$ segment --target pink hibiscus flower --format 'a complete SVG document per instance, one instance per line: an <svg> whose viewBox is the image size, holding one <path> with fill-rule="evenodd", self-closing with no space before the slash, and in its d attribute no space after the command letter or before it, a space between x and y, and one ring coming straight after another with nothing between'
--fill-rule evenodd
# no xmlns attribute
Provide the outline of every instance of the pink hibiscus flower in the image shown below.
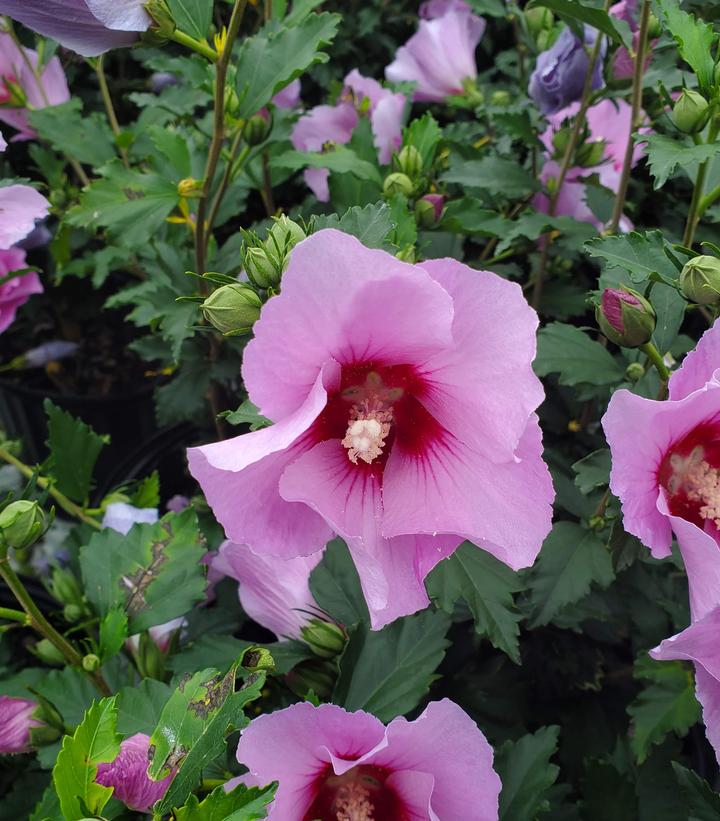
<svg viewBox="0 0 720 821"><path fill-rule="evenodd" d="M477 76L475 50L487 26L483 19L464 11L451 10L439 17L420 20L418 30L397 52L394 61L386 67L385 77L392 82L416 82L414 97L415 101L443 102L447 97L463 93L466 80L474 81Z"/></svg>
<svg viewBox="0 0 720 821"><path fill-rule="evenodd" d="M368 250L355 238L334 230L322 230L300 243L293 251L280 293L265 305L244 354L243 377L251 399L274 425L233 439L189 450L189 465L229 538L257 552L287 559L317 553L336 532L346 540L356 563L375 629L428 605L424 576L468 538L514 568L531 566L550 527L553 488L542 455L541 433L534 411L544 397L542 386L532 371L537 319L518 286L490 272L474 270L450 258L409 265L380 250Z"/></svg>
<svg viewBox="0 0 720 821"><path fill-rule="evenodd" d="M481 731L465 712L453 702L446 699L431 703L414 722L397 717L386 728L376 717L361 711L350 713L330 703L316 707L306 702L257 718L242 732L237 751L238 760L249 768L251 774L240 780L259 785L278 779L279 787L267 817L273 821L306 821L310 819L392 819L396 821L427 821L471 818L475 821L497 821L501 782L493 767L493 751Z"/></svg>
<svg viewBox="0 0 720 821"><path fill-rule="evenodd" d="M114 788L114 796L124 803L129 808L138 812L148 813L151 807L164 796L173 778L172 774L159 781L152 781L148 775L150 738L142 733L138 733L122 741L118 756L111 763L100 763L95 782L104 786Z"/></svg>
<svg viewBox="0 0 720 821"><path fill-rule="evenodd" d="M25 252L18 248L11 248L7 250L0 250L0 333L6 330L14 320L18 309L34 294L43 293L43 287L37 274L32 272L3 281L8 274L26 267L25 260Z"/></svg>
<svg viewBox="0 0 720 821"><path fill-rule="evenodd" d="M37 703L27 699L10 697L3 695L0 699L0 754L13 754L27 752L30 748L30 730L34 727L42 726L42 722L32 717L33 712L38 708Z"/></svg>

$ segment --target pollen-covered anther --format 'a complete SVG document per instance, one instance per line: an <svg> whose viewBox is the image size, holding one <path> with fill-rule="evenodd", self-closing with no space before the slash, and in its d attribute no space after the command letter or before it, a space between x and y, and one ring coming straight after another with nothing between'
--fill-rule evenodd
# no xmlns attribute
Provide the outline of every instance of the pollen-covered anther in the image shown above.
<svg viewBox="0 0 720 821"><path fill-rule="evenodd" d="M686 459L673 454L670 461L674 474L669 483L669 488L672 493L685 490L688 500L701 503L699 513L702 518L712 521L720 529L720 471L712 467L703 458L703 451L702 447L696 447Z"/></svg>
<svg viewBox="0 0 720 821"><path fill-rule="evenodd" d="M372 410L353 408L345 437L342 441L342 445L348 449L348 457L356 465L359 458L369 464L382 454L386 439L390 432L393 412L385 410Z"/></svg>
<svg viewBox="0 0 720 821"><path fill-rule="evenodd" d="M336 812L337 821L374 821L374 806L369 799L369 792L360 784L356 782L350 782L339 789L333 808Z"/></svg>

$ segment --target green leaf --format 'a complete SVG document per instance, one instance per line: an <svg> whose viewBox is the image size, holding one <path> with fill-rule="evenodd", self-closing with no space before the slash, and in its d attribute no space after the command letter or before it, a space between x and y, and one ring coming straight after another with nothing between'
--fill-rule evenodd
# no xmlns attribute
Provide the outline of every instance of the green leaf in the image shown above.
<svg viewBox="0 0 720 821"><path fill-rule="evenodd" d="M584 5L576 0L531 0L525 8L529 9L540 7L545 7L550 9L562 18L591 26L606 35L617 44L625 45L627 49L631 47L632 40L630 35L617 25L617 18L598 8Z"/></svg>
<svg viewBox="0 0 720 821"><path fill-rule="evenodd" d="M571 386L586 383L597 385L606 385L620 382L624 377L624 370L604 347L592 339L579 328L564 323L554 322L541 329L538 334L538 350L534 368L538 376L546 376L551 373L559 373L559 384Z"/></svg>
<svg viewBox="0 0 720 821"><path fill-rule="evenodd" d="M341 217L336 214L323 215L314 217L313 226L315 230L334 228L357 237L367 248L386 248L388 236L395 226L389 206L384 202L379 202L362 207L354 206L347 210Z"/></svg>
<svg viewBox="0 0 720 821"><path fill-rule="evenodd" d="M73 500L82 503L86 500L91 486L93 470L98 457L103 447L110 439L106 436L100 436L81 420L58 407L49 399L45 399L43 406L48 420L48 444L52 460L51 474L56 480L58 489Z"/></svg>
<svg viewBox="0 0 720 821"><path fill-rule="evenodd" d="M517 239L523 237L531 241L535 241L544 234L555 230L575 239L580 243L596 233L594 227L584 222L579 221L567 216L550 216L542 213L528 210L512 221L507 221L506 228L501 232L502 239L497 248L497 253L501 253L512 246Z"/></svg>
<svg viewBox="0 0 720 821"><path fill-rule="evenodd" d="M529 171L525 169L515 161L489 156L479 160L469 160L457 162L452 164L450 169L440 176L444 182L460 184L464 189L471 188L477 188L482 189L490 194L498 195L511 199L524 196L538 189L539 184Z"/></svg>
<svg viewBox="0 0 720 821"><path fill-rule="evenodd" d="M261 415L257 407L247 398L235 411L230 411L220 414L229 424L234 425L247 424L252 432L253 431L269 426L273 423Z"/></svg>
<svg viewBox="0 0 720 821"><path fill-rule="evenodd" d="M196 796L191 795L186 805L174 812L175 821L255 821L266 818L268 804L273 800L277 786L276 782L267 786L249 788L241 783L228 793L223 786L216 787L202 802Z"/></svg>
<svg viewBox="0 0 720 821"><path fill-rule="evenodd" d="M687 307L687 303L680 292L675 288L663 283L654 283L649 299L656 313L657 319L656 326L653 336L653 341L659 352L663 354L669 351L676 339L684 319Z"/></svg>
<svg viewBox="0 0 720 821"><path fill-rule="evenodd" d="M403 136L403 146L414 146L421 156L424 169L429 169L434 161L436 152L442 138L442 130L433 116L428 111L422 117L415 119L405 128Z"/></svg>
<svg viewBox="0 0 720 821"><path fill-rule="evenodd" d="M320 49L333 41L341 19L340 15L325 13L317 14L313 13L305 17L295 26L284 25L274 31L267 27L254 36L246 38L242 43L237 57L237 90L240 103L236 117L248 118L268 104L272 97L314 63L327 62L329 56Z"/></svg>
<svg viewBox="0 0 720 821"><path fill-rule="evenodd" d="M657 5L662 21L677 43L682 58L689 64L696 74L701 89L706 95L714 82L714 62L713 57L714 45L717 39L711 24L706 23L682 10L677 0L658 0Z"/></svg>
<svg viewBox="0 0 720 821"><path fill-rule="evenodd" d="M108 528L94 535L80 551L80 564L88 599L102 617L115 608L121 608L127 613L131 635L182 616L205 597L206 580L201 561L206 551L204 540L199 532L196 514L191 507L177 514L168 512L157 524L136 524L126 536Z"/></svg>
<svg viewBox="0 0 720 821"><path fill-rule="evenodd" d="M585 496L596 488L607 486L609 481L609 475L611 464L609 448L602 448L577 461L572 465L572 469L575 473L575 484Z"/></svg>
<svg viewBox="0 0 720 821"><path fill-rule="evenodd" d="M669 732L673 732L683 737L700 718L700 707L695 697L694 679L688 665L682 662L657 662L647 657L637 659L634 676L650 682L626 709L632 720L631 748L640 764L646 759L652 746L661 743Z"/></svg>
<svg viewBox="0 0 720 821"><path fill-rule="evenodd" d="M538 558L527 576L529 591L530 619L529 627L547 625L562 608L583 598L589 591L593 582L605 588L614 580L614 574L610 555L602 541L595 533L585 530L575 523L563 521L556 523L544 543Z"/></svg>
<svg viewBox="0 0 720 821"><path fill-rule="evenodd" d="M333 694L333 702L345 707L348 711L367 710L386 722L399 715L403 715L414 709L426 694L449 643L445 638L450 622L444 613L427 610L415 615L398 619L380 631L371 631L365 622L349 629L349 641L339 661L339 675Z"/></svg>
<svg viewBox="0 0 720 821"><path fill-rule="evenodd" d="M466 541L449 557L440 562L427 577L426 582L429 597L439 606L449 614L453 613L455 602L460 598L464 599L473 614L476 632L487 637L493 646L505 652L517 665L521 663L518 643L520 614L515 605L513 594L523 588L517 574L490 554Z"/></svg>
<svg viewBox="0 0 720 821"><path fill-rule="evenodd" d="M348 626L353 625L362 620L369 621L369 614L356 569L346 544L339 537L329 542L321 561L310 574L309 585L314 598L318 605L337 621Z"/></svg>
<svg viewBox="0 0 720 821"><path fill-rule="evenodd" d="M337 145L324 152L305 152L294 150L290 150L272 158L270 162L271 168L297 171L307 167L320 168L326 168L335 173L349 173L362 180L369 180L382 186L382 178L376 165L366 160L361 160L354 151L343 145Z"/></svg>
<svg viewBox="0 0 720 821"><path fill-rule="evenodd" d="M83 164L99 167L117 156L112 135L105 116L97 112L86 114L82 112L82 101L76 96L67 102L58 105L32 109L28 111L29 122L41 138L58 151L65 154Z"/></svg>
<svg viewBox="0 0 720 821"><path fill-rule="evenodd" d="M160 492L159 475L157 469L153 473L139 481L130 499L130 504L139 508L157 508L160 504Z"/></svg>
<svg viewBox="0 0 720 821"><path fill-rule="evenodd" d="M675 282L678 278L679 272L668 256L666 250L668 246L661 232L655 230L642 233L634 232L593 239L585 244L585 250L589 256L602 259L605 268L619 268L628 272L633 283L641 283L650 278L660 277L664 282Z"/></svg>
<svg viewBox="0 0 720 821"><path fill-rule="evenodd" d="M110 658L118 653L122 648L124 643L128 636L128 620L127 613L123 610L119 608L113 608L104 616L100 623L99 635L100 657L102 663L104 663Z"/></svg>
<svg viewBox="0 0 720 821"><path fill-rule="evenodd" d="M212 20L212 15L214 0L167 0L168 6L178 29L200 40L204 40L207 36Z"/></svg>
<svg viewBox="0 0 720 821"><path fill-rule="evenodd" d="M98 764L112 762L119 753L121 737L116 733L117 711L114 697L95 702L86 713L82 722L73 735L65 737L53 771L53 779L64 820L85 819L88 815L98 815L111 797L114 789L100 785L95 782Z"/></svg>
<svg viewBox="0 0 720 821"><path fill-rule="evenodd" d="M514 742L507 741L498 749L494 765L502 783L502 790L500 796L500 821L533 821L542 809L547 808L546 793L554 783L560 768L549 761L557 750L559 731L559 727L549 726L542 728L533 734L526 735Z"/></svg>
<svg viewBox="0 0 720 821"><path fill-rule="evenodd" d="M29 821L54 821L61 818L61 810L59 800L53 784L50 784L44 791L41 798L35 807L33 813L29 816Z"/></svg>
<svg viewBox="0 0 720 821"><path fill-rule="evenodd" d="M227 635L203 635L183 648L181 652L174 654L169 661L170 668L176 673L186 674L211 665L225 672L243 652L251 646L250 642Z"/></svg>
<svg viewBox="0 0 720 821"><path fill-rule="evenodd" d="M678 168L686 171L688 166L697 163L701 163L713 158L720 152L720 146L717 142L697 145L685 139L675 139L659 134L643 134L638 137L638 143L646 143L644 150L648 160L650 172L654 178L654 190L660 189L666 183L669 177L673 176Z"/></svg>
<svg viewBox="0 0 720 821"><path fill-rule="evenodd" d="M173 691L167 684L153 679L144 679L139 685L132 687L128 686L121 689L117 696L118 719L117 726L118 732L125 736L130 736L140 732L150 736L157 725L163 709Z"/></svg>
<svg viewBox="0 0 720 821"><path fill-rule="evenodd" d="M672 765L678 784L688 803L688 821L716 821L720 816L720 796L712 790L708 783L693 771L685 768L679 763L673 760Z"/></svg>
<svg viewBox="0 0 720 821"><path fill-rule="evenodd" d="M164 709L157 727L151 737L151 743L156 745L155 755L148 772L151 777L160 777L170 767L180 766L163 799L155 805L155 812L161 815L183 805L202 777L203 770L225 750L226 738L231 729L243 729L249 722L243 711L245 704L259 697L265 681L265 672L250 673L240 690L235 691L235 681L239 659L224 677L212 669L203 671L184 681L171 697Z"/></svg>
<svg viewBox="0 0 720 821"><path fill-rule="evenodd" d="M447 203L442 221L442 227L453 232L472 234L479 234L483 236L504 236L512 223L495 210L487 208L481 200L473 197L464 197L466 198L452 200Z"/></svg>

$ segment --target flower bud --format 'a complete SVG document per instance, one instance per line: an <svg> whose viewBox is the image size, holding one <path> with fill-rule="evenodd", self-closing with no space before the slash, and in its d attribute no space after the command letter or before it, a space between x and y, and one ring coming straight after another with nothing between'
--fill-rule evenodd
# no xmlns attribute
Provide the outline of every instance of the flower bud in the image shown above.
<svg viewBox="0 0 720 821"><path fill-rule="evenodd" d="M269 254L264 245L247 247L244 253L244 268L249 278L257 287L266 289L276 286L280 283L282 272L282 262L273 254Z"/></svg>
<svg viewBox="0 0 720 821"><path fill-rule="evenodd" d="M32 717L38 706L34 701L2 695L0 699L0 754L13 754L27 752L30 748L30 732L32 728L41 726L42 722Z"/></svg>
<svg viewBox="0 0 720 821"><path fill-rule="evenodd" d="M423 163L422 156L416 147L411 145L407 145L402 148L396 158L396 164L398 171L412 179L419 177L423 169Z"/></svg>
<svg viewBox="0 0 720 821"><path fill-rule="evenodd" d="M550 49L556 39L554 29L544 29L537 34L536 41L537 47L540 52L546 51Z"/></svg>
<svg viewBox="0 0 720 821"><path fill-rule="evenodd" d="M243 137L246 143L250 146L255 146L259 145L265 141L269 135L272 127L272 122L269 114L266 109L248 118L243 130Z"/></svg>
<svg viewBox="0 0 720 821"><path fill-rule="evenodd" d="M709 108L706 99L699 93L693 90L683 89L673 108L672 117L674 123L678 129L686 133L695 133L700 131L708 120Z"/></svg>
<svg viewBox="0 0 720 821"><path fill-rule="evenodd" d="M243 283L223 285L209 295L200 306L205 319L218 330L225 334L248 332L259 317L262 301L254 289Z"/></svg>
<svg viewBox="0 0 720 821"><path fill-rule="evenodd" d="M153 22L151 28L154 35L161 38L168 38L172 36L176 28L175 22L165 0L146 0L145 9L152 18Z"/></svg>
<svg viewBox="0 0 720 821"><path fill-rule="evenodd" d="M537 38L541 32L548 31L552 29L554 25L554 16L550 9L544 7L537 7L523 11L528 31L533 38Z"/></svg>
<svg viewBox="0 0 720 821"><path fill-rule="evenodd" d="M634 383L644 376L645 372L644 366L638 362L632 362L626 367L625 376L628 381Z"/></svg>
<svg viewBox="0 0 720 821"><path fill-rule="evenodd" d="M271 247L276 246L280 252L286 253L290 250L298 243L306 238L306 233L300 225L284 215L274 218L274 223L269 232L268 243Z"/></svg>
<svg viewBox="0 0 720 821"><path fill-rule="evenodd" d="M313 619L300 630L303 639L317 656L328 659L339 655L344 649L347 639L345 632L337 624L318 619Z"/></svg>
<svg viewBox="0 0 720 821"><path fill-rule="evenodd" d="M43 638L37 642L32 650L38 658L47 664L53 666L63 666L65 662L63 654L47 639Z"/></svg>
<svg viewBox="0 0 720 821"><path fill-rule="evenodd" d="M28 99L24 90L16 78L12 75L6 75L4 78L0 76L0 105L16 108L28 108Z"/></svg>
<svg viewBox="0 0 720 821"><path fill-rule="evenodd" d="M604 141L591 141L585 143L578 148L575 155L575 161L577 166L584 167L589 167L597 165L604 160L606 146Z"/></svg>
<svg viewBox="0 0 720 821"><path fill-rule="evenodd" d="M392 197L393 194L403 194L407 197L411 197L415 188L412 181L408 175L396 171L386 176L383 185L383 192L386 197Z"/></svg>
<svg viewBox="0 0 720 821"><path fill-rule="evenodd" d="M552 144L555 151L556 155L561 156L565 154L570 138L570 128L559 128L552 136Z"/></svg>
<svg viewBox="0 0 720 821"><path fill-rule="evenodd" d="M511 100L509 92L502 90L498 90L493 92L490 99L490 103L495 106L508 106Z"/></svg>
<svg viewBox="0 0 720 821"><path fill-rule="evenodd" d="M36 501L19 500L10 504L0 512L0 532L6 544L18 550L30 547L38 540L44 531L46 522L43 510Z"/></svg>
<svg viewBox="0 0 720 821"><path fill-rule="evenodd" d="M661 36L663 30L659 20L653 13L650 13L648 23L648 29L647 31L648 39L651 40L658 38Z"/></svg>
<svg viewBox="0 0 720 821"><path fill-rule="evenodd" d="M75 575L69 570L57 567L53 569L50 588L52 594L56 600L64 604L80 605L83 601L83 594L82 589Z"/></svg>
<svg viewBox="0 0 720 821"><path fill-rule="evenodd" d="M709 255L700 255L688 261L683 268L679 280L682 291L688 300L700 305L714 305L720 301L720 259Z"/></svg>
<svg viewBox="0 0 720 821"><path fill-rule="evenodd" d="M441 218L443 213L445 196L441 194L427 194L418 200L415 206L415 214L418 225L424 228L432 228Z"/></svg>
<svg viewBox="0 0 720 821"><path fill-rule="evenodd" d="M86 611L81 605L75 604L66 604L63 609L63 616L66 621L70 623L74 623L79 621L86 615Z"/></svg>
<svg viewBox="0 0 720 821"><path fill-rule="evenodd" d="M596 319L601 330L610 341L618 345L631 348L638 347L650 341L655 328L656 316L651 304L638 293L629 289L612 289L608 288L603 291L600 304L596 309Z"/></svg>
<svg viewBox="0 0 720 821"><path fill-rule="evenodd" d="M180 196L186 198L203 196L203 182L190 177L181 180L177 186L177 191Z"/></svg>
<svg viewBox="0 0 720 821"><path fill-rule="evenodd" d="M89 673L96 672L100 667L100 660L98 656L94 653L90 653L85 655L82 660L82 666L85 671Z"/></svg>

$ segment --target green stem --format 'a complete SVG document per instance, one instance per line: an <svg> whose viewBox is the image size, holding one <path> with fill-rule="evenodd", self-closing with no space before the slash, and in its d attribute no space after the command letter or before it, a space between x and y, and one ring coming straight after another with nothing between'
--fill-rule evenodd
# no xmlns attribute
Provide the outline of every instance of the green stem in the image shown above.
<svg viewBox="0 0 720 821"><path fill-rule="evenodd" d="M221 205L228 188L234 177L242 167L250 153L250 146L245 145L238 156L239 147L242 140L242 130L239 130L236 136L230 151L230 156L224 174L217 192L213 201L207 221L206 233L210 235Z"/></svg>
<svg viewBox="0 0 720 821"><path fill-rule="evenodd" d="M657 370L663 382L667 383L671 375L669 370L665 364L661 355L651 341L641 346L641 350L645 353L648 358Z"/></svg>
<svg viewBox="0 0 720 821"><path fill-rule="evenodd" d="M190 49L202 55L212 62L218 62L220 55L206 43L196 39L177 29L176 29L170 37L173 41Z"/></svg>
<svg viewBox="0 0 720 821"><path fill-rule="evenodd" d="M129 168L128 156L126 150L122 148L119 142L122 132L117 118L104 69L104 55L100 55L95 63L95 69L100 89L110 126L116 139L116 145L122 161L126 168Z"/></svg>
<svg viewBox="0 0 720 821"><path fill-rule="evenodd" d="M625 152L622 171L609 229L610 233L616 233L624 210L633 158L635 143L632 135L640 126L643 120L642 105L642 95L645 58L648 39L647 35L651 8L650 0L643 0L640 18L637 49L635 56L631 102L631 125Z"/></svg>
<svg viewBox="0 0 720 821"><path fill-rule="evenodd" d="M55 487L49 479L38 475L36 480L39 487L48 491L62 509L69 514L98 530L102 529L101 524L87 515L81 507L77 505ZM4 448L0 446L0 460L4 461L14 466L20 471L22 475L29 479L36 475L34 470L11 454Z"/></svg>
<svg viewBox="0 0 720 821"><path fill-rule="evenodd" d="M697 215L701 218L705 212L720 196L720 185L719 185L700 199L697 210Z"/></svg>
<svg viewBox="0 0 720 821"><path fill-rule="evenodd" d="M10 608L0 607L0 618L21 623L27 626L31 625L30 617L24 612L16 610Z"/></svg>
<svg viewBox="0 0 720 821"><path fill-rule="evenodd" d="M696 230L702 214L700 210L701 203L703 199L703 190L711 161L707 160L699 166L695 183L682 242L685 247L691 248L693 243ZM712 144L715 140L718 134L718 128L713 122L710 127L708 135L707 144Z"/></svg>

